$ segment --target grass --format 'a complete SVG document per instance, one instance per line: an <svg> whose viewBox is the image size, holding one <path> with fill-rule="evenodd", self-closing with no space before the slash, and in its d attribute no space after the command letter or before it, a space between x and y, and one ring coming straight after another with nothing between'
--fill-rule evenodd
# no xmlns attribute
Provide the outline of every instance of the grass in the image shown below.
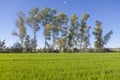
<svg viewBox="0 0 120 80"><path fill-rule="evenodd" d="M94 54L90 53L86 53L84 54L0 54L0 80L120 80L120 54L118 53L108 53L104 54L100 53Z"/></svg>

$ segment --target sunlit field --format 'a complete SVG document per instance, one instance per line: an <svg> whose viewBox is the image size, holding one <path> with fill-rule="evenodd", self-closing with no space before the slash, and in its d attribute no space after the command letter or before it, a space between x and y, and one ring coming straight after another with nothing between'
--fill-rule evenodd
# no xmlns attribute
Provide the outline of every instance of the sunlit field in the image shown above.
<svg viewBox="0 0 120 80"><path fill-rule="evenodd" d="M55 54L0 54L0 80L120 80L120 54L118 53L104 53L89 53L79 54L75 53L69 54L70 53L62 54L57 53Z"/></svg>

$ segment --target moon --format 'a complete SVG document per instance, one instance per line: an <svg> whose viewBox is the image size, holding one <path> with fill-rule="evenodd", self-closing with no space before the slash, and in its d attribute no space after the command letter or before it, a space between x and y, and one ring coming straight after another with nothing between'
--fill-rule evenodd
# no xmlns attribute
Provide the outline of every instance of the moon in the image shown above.
<svg viewBox="0 0 120 80"><path fill-rule="evenodd" d="M68 1L64 1L64 4L68 3L66 2Z"/></svg>

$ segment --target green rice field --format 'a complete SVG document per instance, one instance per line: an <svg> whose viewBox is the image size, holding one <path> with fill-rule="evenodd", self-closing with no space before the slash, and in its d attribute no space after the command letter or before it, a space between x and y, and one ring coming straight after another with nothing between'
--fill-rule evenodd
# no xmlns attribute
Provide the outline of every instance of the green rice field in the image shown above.
<svg viewBox="0 0 120 80"><path fill-rule="evenodd" d="M61 54L63 53L45 54L40 53L36 54L29 54L25 53L27 54L0 54L0 80L120 80L120 53L81 53L75 53L69 54L71 53L67 53Z"/></svg>

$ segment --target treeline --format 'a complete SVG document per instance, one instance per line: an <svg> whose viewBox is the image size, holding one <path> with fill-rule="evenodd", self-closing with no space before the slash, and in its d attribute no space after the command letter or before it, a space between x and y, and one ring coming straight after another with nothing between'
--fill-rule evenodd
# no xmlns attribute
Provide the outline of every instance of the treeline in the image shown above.
<svg viewBox="0 0 120 80"><path fill-rule="evenodd" d="M90 42L90 30L91 28L87 22L86 22L90 16L89 14L85 13L83 14L81 20L76 14L72 14L71 17L69 17L63 12L58 13L56 9L45 8L41 10L38 10L40 9L36 7L36 8L30 10L27 16L22 12L19 12L17 15L18 18L16 20L16 30L12 32L12 35L19 37L20 41L13 44L13 46L9 48L6 48L9 52L82 52L93 51L100 52L104 51L104 47L108 42L110 38L113 33L114 32L110 31L105 35L103 35L103 29L102 24L100 21L96 21L96 27L94 28L93 35L95 36L94 49L90 49L89 47L91 43ZM45 41L44 45L45 45L43 49L37 49L37 46L41 44L37 44L37 32L41 30L39 29L43 29L44 39ZM5 45L4 47L5 41L0 41L0 50L6 49L5 48ZM29 26L33 32L33 36L29 36L31 35L26 32ZM40 33L39 35L41 35Z"/></svg>

